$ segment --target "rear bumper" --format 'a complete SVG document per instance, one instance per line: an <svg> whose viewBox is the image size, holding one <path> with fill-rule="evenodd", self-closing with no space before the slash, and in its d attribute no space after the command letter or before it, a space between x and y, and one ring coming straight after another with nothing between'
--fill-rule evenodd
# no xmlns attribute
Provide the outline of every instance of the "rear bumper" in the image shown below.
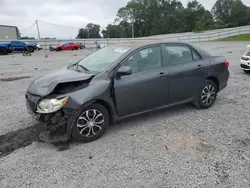
<svg viewBox="0 0 250 188"><path fill-rule="evenodd" d="M225 71L219 75L219 91L220 91L227 87L230 75L230 74L228 69L225 69Z"/></svg>

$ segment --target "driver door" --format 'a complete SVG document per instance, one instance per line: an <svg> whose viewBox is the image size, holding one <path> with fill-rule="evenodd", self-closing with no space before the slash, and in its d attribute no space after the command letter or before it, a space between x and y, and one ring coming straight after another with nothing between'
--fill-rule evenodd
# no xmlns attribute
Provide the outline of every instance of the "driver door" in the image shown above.
<svg viewBox="0 0 250 188"><path fill-rule="evenodd" d="M114 87L117 107L118 111L118 115L121 117L145 111L158 107L163 106L168 103L168 86L165 77L166 67L163 67L163 63L164 59L162 55L161 46L151 46L137 51L129 57L125 61L121 66L130 66L132 69L132 74L130 75L114 78Z"/></svg>

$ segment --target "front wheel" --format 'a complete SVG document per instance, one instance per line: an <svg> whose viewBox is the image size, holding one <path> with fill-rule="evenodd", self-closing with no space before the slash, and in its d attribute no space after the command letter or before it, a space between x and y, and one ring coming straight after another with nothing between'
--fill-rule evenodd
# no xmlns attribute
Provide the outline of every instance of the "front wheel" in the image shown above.
<svg viewBox="0 0 250 188"><path fill-rule="evenodd" d="M211 80L205 80L205 81L202 88L199 92L198 99L194 101L194 105L198 108L206 109L211 107L214 103L217 97L218 88L216 84Z"/></svg>
<svg viewBox="0 0 250 188"><path fill-rule="evenodd" d="M90 142L96 140L102 136L105 131L106 128L109 124L109 114L106 108L98 103L95 103L91 105L83 109L82 109L80 114L77 118L73 126L72 131L72 135L76 140L84 142Z"/></svg>
<svg viewBox="0 0 250 188"><path fill-rule="evenodd" d="M0 50L0 55L7 55L8 53L8 51L6 49L2 48Z"/></svg>

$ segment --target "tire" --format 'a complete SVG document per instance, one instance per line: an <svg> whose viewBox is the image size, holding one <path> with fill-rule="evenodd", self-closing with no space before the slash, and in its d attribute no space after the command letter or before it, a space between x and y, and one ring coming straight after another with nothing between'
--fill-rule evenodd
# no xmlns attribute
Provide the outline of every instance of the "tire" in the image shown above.
<svg viewBox="0 0 250 188"><path fill-rule="evenodd" d="M62 51L62 48L59 48L55 51Z"/></svg>
<svg viewBox="0 0 250 188"><path fill-rule="evenodd" d="M34 52L34 48L30 47L28 47L29 50L32 54Z"/></svg>
<svg viewBox="0 0 250 188"><path fill-rule="evenodd" d="M207 109L211 107L214 103L217 97L218 89L217 85L211 80L205 80L205 81L199 92L198 97L198 99L193 102L196 107L202 109Z"/></svg>
<svg viewBox="0 0 250 188"><path fill-rule="evenodd" d="M72 129L72 136L78 141L85 142L91 142L98 139L99 138L103 135L106 129L106 128L109 124L109 114L106 108L100 104L96 103L95 103L80 110L80 112L76 119ZM91 119L94 119L93 116L95 114L96 121L92 121Z"/></svg>
<svg viewBox="0 0 250 188"><path fill-rule="evenodd" d="M249 74L250 72L250 70L242 70L246 73Z"/></svg>
<svg viewBox="0 0 250 188"><path fill-rule="evenodd" d="M74 50L78 50L78 47L74 47L73 51Z"/></svg>
<svg viewBox="0 0 250 188"><path fill-rule="evenodd" d="M0 48L0 55L7 55L8 53L8 51L6 49L2 48Z"/></svg>

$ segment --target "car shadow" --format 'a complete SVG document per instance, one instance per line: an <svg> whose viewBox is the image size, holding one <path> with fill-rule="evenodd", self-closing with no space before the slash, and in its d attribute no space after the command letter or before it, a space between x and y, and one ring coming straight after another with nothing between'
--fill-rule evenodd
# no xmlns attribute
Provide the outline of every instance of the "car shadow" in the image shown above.
<svg viewBox="0 0 250 188"><path fill-rule="evenodd" d="M112 130L117 128L118 126L120 130L123 126L134 126L134 122L137 122L142 123L150 119L157 119L159 118L167 115L168 116L175 115L181 113L185 113L186 111L195 110L197 109L191 104L187 104L185 105L180 105L169 108L167 108L150 112L135 116L127 118L111 125L107 128L110 129L107 131L112 131ZM137 126L139 125L137 124L136 124Z"/></svg>
<svg viewBox="0 0 250 188"><path fill-rule="evenodd" d="M38 138L38 132L40 132L40 123L23 129L16 130L0 136L0 158L8 155L20 148L26 147L34 142L42 142ZM133 117L125 119L109 126L108 127L104 137L107 137L117 133L117 131L121 131L123 129L137 125L139 124L134 122L139 122L142 126L144 122L150 119L156 119L167 115L168 116L181 113L185 113L186 111L195 110L192 104L188 104L184 105L176 106L171 108L159 110L152 112L147 113ZM85 144L72 138L67 141L63 142L53 143L52 144L57 150L58 151L64 151L69 149L71 145L80 145ZM50 144L52 143L48 143L46 144Z"/></svg>

